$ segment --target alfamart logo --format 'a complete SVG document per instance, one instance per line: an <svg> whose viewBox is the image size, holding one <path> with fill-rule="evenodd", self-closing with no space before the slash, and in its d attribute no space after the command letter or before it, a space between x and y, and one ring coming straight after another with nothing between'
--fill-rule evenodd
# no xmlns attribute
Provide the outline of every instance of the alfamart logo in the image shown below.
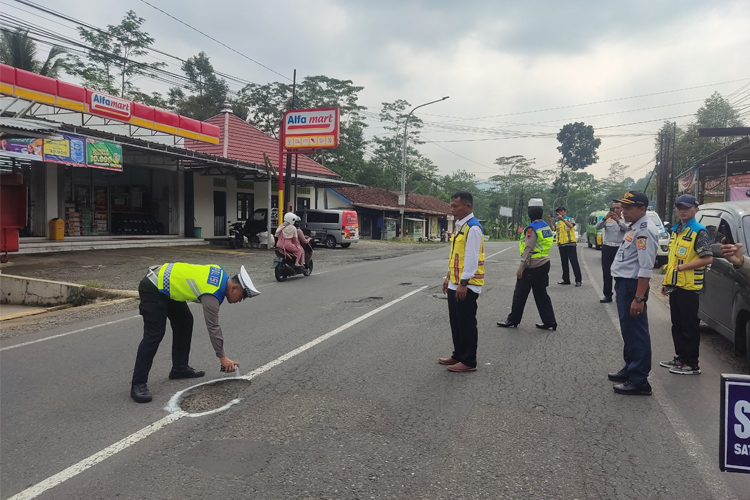
<svg viewBox="0 0 750 500"><path fill-rule="evenodd" d="M99 93L92 92L91 96L90 111L95 113L127 120L131 118L131 108L132 102L130 101Z"/></svg>

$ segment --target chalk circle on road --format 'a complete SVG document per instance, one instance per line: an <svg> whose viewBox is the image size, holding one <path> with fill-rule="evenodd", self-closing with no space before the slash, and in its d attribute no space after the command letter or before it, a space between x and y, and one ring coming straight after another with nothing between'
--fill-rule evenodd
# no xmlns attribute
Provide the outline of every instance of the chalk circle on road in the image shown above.
<svg viewBox="0 0 750 500"><path fill-rule="evenodd" d="M188 388L175 394L167 404L166 410L172 412L184 412L186 416L195 417L216 413L227 409L242 400L241 396L250 385L251 381L243 377L235 377L231 378L225 378L208 381Z"/></svg>

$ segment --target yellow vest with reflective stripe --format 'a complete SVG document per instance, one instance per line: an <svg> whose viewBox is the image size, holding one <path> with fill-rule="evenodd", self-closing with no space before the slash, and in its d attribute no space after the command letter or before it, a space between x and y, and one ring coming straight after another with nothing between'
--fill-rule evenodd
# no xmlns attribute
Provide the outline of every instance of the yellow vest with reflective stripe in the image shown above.
<svg viewBox="0 0 750 500"><path fill-rule="evenodd" d="M695 250L695 242L697 237L698 231L688 225L678 234L676 231L672 233L669 249L669 254L667 267L663 285L674 286L687 290L697 291L702 289L705 270L705 266L693 269L682 271L677 271L676 266L689 263L699 259L700 257Z"/></svg>
<svg viewBox="0 0 750 500"><path fill-rule="evenodd" d="M548 224L542 221L533 221L526 229L530 228L536 232L537 236L537 240L536 245L530 257L532 259L537 259L549 257L550 250L553 245L553 236ZM519 247L519 252L522 257L526 244L526 238L520 240Z"/></svg>
<svg viewBox="0 0 750 500"><path fill-rule="evenodd" d="M563 221L558 220L555 224L556 228L557 240L558 245L577 242L575 231L575 224L573 228L569 228ZM570 220L570 217L563 218L566 220Z"/></svg>
<svg viewBox="0 0 750 500"><path fill-rule="evenodd" d="M221 305L224 301L228 278L226 273L219 265L195 265L183 263L167 263L159 268L157 289L174 301L183 301L198 302L201 295L212 295L216 297Z"/></svg>
<svg viewBox="0 0 750 500"><path fill-rule="evenodd" d="M459 284L464 267L466 246L468 234L470 227L477 226L481 227L477 219L473 218L463 225L453 238L449 263L450 269L450 279L452 283ZM482 237L480 245L478 268L475 274L469 281L469 285L483 286L485 277L484 262L485 258L484 245L484 240Z"/></svg>

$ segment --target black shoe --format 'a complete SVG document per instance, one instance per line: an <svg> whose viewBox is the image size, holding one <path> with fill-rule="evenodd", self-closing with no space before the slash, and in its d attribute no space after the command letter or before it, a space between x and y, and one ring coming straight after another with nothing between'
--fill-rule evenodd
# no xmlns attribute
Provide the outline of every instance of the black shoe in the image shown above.
<svg viewBox="0 0 750 500"><path fill-rule="evenodd" d="M514 323L508 320L506 320L502 322L497 322L497 326L499 327L506 328L514 327L514 328L518 326L518 323Z"/></svg>
<svg viewBox="0 0 750 500"><path fill-rule="evenodd" d="M548 324L544 323L536 323L535 326L539 329L543 329L547 330L551 329L556 332L557 327L557 323Z"/></svg>
<svg viewBox="0 0 750 500"><path fill-rule="evenodd" d="M648 382L642 385L636 385L628 380L620 384L613 386L614 391L619 394L628 395L652 395L652 388Z"/></svg>
<svg viewBox="0 0 750 500"><path fill-rule="evenodd" d="M140 403L146 403L152 401L152 396L146 384L133 384L131 387L131 397L135 402Z"/></svg>
<svg viewBox="0 0 750 500"><path fill-rule="evenodd" d="M576 282L575 285L576 287L580 287L582 286L582 282L578 281L580 282Z"/></svg>
<svg viewBox="0 0 750 500"><path fill-rule="evenodd" d="M604 298L600 300L600 303L609 303L613 302L613 300L611 296L605 296Z"/></svg>
<svg viewBox="0 0 750 500"><path fill-rule="evenodd" d="M179 370L172 369L169 374L169 379L174 379L197 378L205 376L205 371L200 371L188 366L186 369Z"/></svg>
<svg viewBox="0 0 750 500"><path fill-rule="evenodd" d="M617 382L626 382L628 379L627 372L625 368L622 368L622 369L615 373L610 373L606 376L610 381Z"/></svg>
<svg viewBox="0 0 750 500"><path fill-rule="evenodd" d="M572 283L568 281L560 281L562 282L558 282L557 284L562 285L569 285Z"/></svg>

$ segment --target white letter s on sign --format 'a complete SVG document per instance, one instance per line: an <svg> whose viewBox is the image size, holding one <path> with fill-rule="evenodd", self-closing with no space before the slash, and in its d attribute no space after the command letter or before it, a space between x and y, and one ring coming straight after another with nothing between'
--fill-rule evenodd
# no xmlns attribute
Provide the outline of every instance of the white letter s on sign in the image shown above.
<svg viewBox="0 0 750 500"><path fill-rule="evenodd" d="M750 402L741 400L735 404L735 417L740 423L734 425L734 430L737 437L741 439L745 439L750 438L750 416Z"/></svg>

